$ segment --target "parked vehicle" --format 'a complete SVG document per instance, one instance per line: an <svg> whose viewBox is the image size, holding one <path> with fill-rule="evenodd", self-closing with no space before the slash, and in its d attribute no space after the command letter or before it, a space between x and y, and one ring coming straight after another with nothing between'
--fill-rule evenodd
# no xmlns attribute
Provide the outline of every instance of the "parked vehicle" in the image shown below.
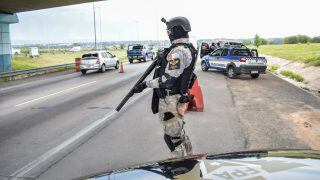
<svg viewBox="0 0 320 180"><path fill-rule="evenodd" d="M231 47L220 48L209 54L203 57L201 61L201 67L204 72L211 68L225 72L226 72L229 78L236 78L237 75L244 74L250 74L252 78L258 78L260 74L265 73L267 66L266 64L267 62L265 57L259 57L256 49L251 49L244 47L238 47L240 46L235 47L229 46Z"/></svg>
<svg viewBox="0 0 320 180"><path fill-rule="evenodd" d="M133 60L137 60L146 62L148 59L152 59L153 61L154 55L152 49L148 49L146 46L139 44L135 44L133 45L129 45L128 48L127 53L127 57L130 63L133 63Z"/></svg>
<svg viewBox="0 0 320 180"><path fill-rule="evenodd" d="M39 52L38 47L30 47L29 50L29 56L31 57L35 57L39 56Z"/></svg>
<svg viewBox="0 0 320 180"><path fill-rule="evenodd" d="M98 70L103 73L104 72L106 71L106 68L115 67L113 68L118 69L119 65L119 61L118 57L115 56L108 52L104 51L93 51L83 54L82 57L80 67L82 74L87 74L85 73L89 70Z"/></svg>

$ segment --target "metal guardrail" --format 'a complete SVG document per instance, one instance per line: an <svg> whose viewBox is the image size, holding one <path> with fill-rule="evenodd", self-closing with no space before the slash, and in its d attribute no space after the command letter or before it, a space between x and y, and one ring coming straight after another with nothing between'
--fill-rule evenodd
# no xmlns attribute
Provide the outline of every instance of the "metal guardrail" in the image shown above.
<svg viewBox="0 0 320 180"><path fill-rule="evenodd" d="M69 63L67 64L63 64L51 66L36 68L28 69L24 70L20 70L7 72L0 73L0 78L4 78L16 76L26 74L33 73L37 73L49 70L53 70L62 68L66 68L75 66L75 63Z"/></svg>

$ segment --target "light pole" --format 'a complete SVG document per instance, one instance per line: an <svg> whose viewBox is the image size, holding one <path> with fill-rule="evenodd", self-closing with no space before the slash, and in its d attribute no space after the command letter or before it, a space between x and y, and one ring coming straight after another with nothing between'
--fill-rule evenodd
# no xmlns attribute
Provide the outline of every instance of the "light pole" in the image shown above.
<svg viewBox="0 0 320 180"><path fill-rule="evenodd" d="M92 4L93 6L93 11L94 25L94 39L95 37L94 45L96 51L97 49L96 34L96 26L95 13L95 9L94 0Z"/></svg>
<svg viewBox="0 0 320 180"><path fill-rule="evenodd" d="M100 32L100 49L102 49L102 29L101 25L102 27L101 22L101 18L100 7L94 7L99 10L99 18Z"/></svg>

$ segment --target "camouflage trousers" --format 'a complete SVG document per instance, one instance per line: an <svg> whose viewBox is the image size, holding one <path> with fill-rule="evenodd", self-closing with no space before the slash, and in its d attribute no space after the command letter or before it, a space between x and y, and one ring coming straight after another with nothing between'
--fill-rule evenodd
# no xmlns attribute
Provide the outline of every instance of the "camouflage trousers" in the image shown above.
<svg viewBox="0 0 320 180"><path fill-rule="evenodd" d="M184 125L185 123L183 119L184 114L184 110L185 104L178 102L180 95L171 95L173 96L168 96L164 99L159 99L159 117L164 129L164 139L166 143L171 151L171 157L175 158L178 157L184 157L192 154L192 146L189 137L185 134Z"/></svg>

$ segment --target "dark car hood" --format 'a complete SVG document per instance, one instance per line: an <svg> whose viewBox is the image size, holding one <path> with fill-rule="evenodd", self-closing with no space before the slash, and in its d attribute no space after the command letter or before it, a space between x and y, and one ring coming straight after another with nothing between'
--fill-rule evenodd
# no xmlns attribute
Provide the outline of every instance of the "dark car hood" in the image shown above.
<svg viewBox="0 0 320 180"><path fill-rule="evenodd" d="M121 169L99 173L79 178L80 179L96 179L100 180L105 179L114 179L118 180L127 179L205 179L284 179L320 179L320 151L304 150L300 150L298 151L252 151L228 153L223 154L209 155L204 154L200 155L196 155L183 159L173 159L152 163L143 164Z"/></svg>

